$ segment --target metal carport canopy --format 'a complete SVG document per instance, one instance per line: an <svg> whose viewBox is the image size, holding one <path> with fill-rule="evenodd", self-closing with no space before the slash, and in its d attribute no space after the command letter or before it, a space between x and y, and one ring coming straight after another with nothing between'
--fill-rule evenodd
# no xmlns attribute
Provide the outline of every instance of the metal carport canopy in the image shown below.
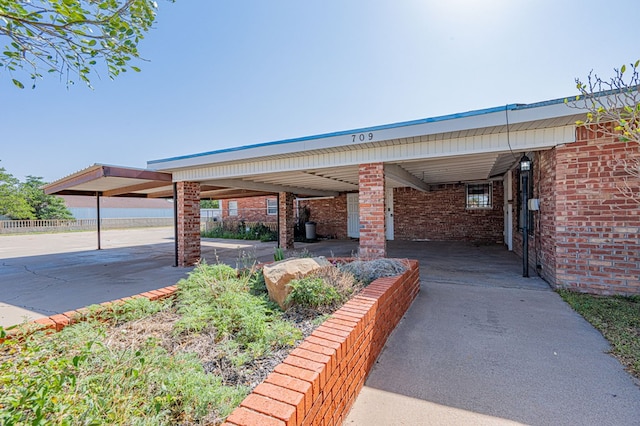
<svg viewBox="0 0 640 426"><path fill-rule="evenodd" d="M171 173L158 172L142 169L129 168L100 164L94 165L51 183L43 186L44 193L51 195L71 195L96 196L97 249L101 250L100 196L117 197L168 198L174 198ZM174 229L175 227L175 202L174 204Z"/></svg>
<svg viewBox="0 0 640 426"><path fill-rule="evenodd" d="M100 197L127 197L150 198L176 198L176 189L170 173L151 170L102 164L96 164L43 186L44 193L51 195L79 195L96 197L98 251L101 247ZM202 197L214 196L219 199L226 198L239 198L270 194L271 192L258 191L249 189L236 189L220 186L201 185ZM176 222L177 218L176 203L174 203L174 235L177 231ZM177 235L174 242L175 248L176 266L177 264Z"/></svg>

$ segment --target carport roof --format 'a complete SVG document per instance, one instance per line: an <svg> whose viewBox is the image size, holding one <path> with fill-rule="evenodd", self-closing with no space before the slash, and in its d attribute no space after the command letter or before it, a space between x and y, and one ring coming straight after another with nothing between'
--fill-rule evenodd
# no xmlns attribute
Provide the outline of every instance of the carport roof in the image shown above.
<svg viewBox="0 0 640 426"><path fill-rule="evenodd" d="M42 187L45 193L63 195L90 195L144 197L152 197L156 198L173 196L172 185L172 177L171 173L153 171L144 169L131 168L100 164L93 165Z"/></svg>
<svg viewBox="0 0 640 426"><path fill-rule="evenodd" d="M100 164L95 164L84 169L46 185L42 188L46 194L66 195L75 195L115 197L164 198L173 198L172 177L171 173L143 169ZM201 198L209 198L208 193L215 192L216 198L240 198L268 194L264 192L240 189L230 189L226 187L203 185L201 189Z"/></svg>

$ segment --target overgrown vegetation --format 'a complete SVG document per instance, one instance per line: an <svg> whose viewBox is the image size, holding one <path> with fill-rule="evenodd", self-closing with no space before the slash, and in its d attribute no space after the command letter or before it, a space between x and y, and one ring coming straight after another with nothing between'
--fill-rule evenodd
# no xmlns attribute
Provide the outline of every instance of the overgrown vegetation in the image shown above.
<svg viewBox="0 0 640 426"><path fill-rule="evenodd" d="M625 297L621 296L599 296L560 290L559 295L596 328L601 331L604 336L612 345L611 353L618 358L631 374L640 379L640 296Z"/></svg>
<svg viewBox="0 0 640 426"><path fill-rule="evenodd" d="M271 349L293 345L302 335L294 326L281 320L276 312L265 297L255 296L250 293L249 277L237 278L237 270L225 265L200 265L190 276L189 280L180 281L179 288L177 310L182 317L174 326L174 333L196 332L200 333L207 329L216 334L216 341L222 342L230 349L226 355L233 358L235 364L241 364L253 358L263 356Z"/></svg>
<svg viewBox="0 0 640 426"><path fill-rule="evenodd" d="M189 352L170 353L152 336L118 345L120 331L109 329L120 324L118 320L100 321L95 318L66 328L60 333L49 336L38 333L29 336L23 344L8 340L2 347L0 385L0 423L4 425L31 424L123 424L138 425L192 423L199 419L224 416L244 398L247 390L240 386L223 386L220 378L206 373L196 355ZM150 302L145 299L137 299L121 306L118 312L130 321L167 308L166 303ZM217 408L214 415L210 410Z"/></svg>
<svg viewBox="0 0 640 426"><path fill-rule="evenodd" d="M207 424L221 421L250 391L252 383L248 383L243 368L253 370L259 367L259 358L285 347L290 347L303 335L293 324L284 321L263 296L257 297L249 294L249 277L237 278L235 269L222 265L200 265L189 277L178 284L179 291L175 302L150 302L145 299L136 299L106 310L95 311L88 321L65 328L62 332L48 336L40 332L31 335L22 343L9 340L0 346L0 424L121 424L138 425L179 424ZM231 377L216 373L230 363L239 371Z"/></svg>
<svg viewBox="0 0 640 426"><path fill-rule="evenodd" d="M292 347L363 286L352 274L332 266L320 269L315 274L292 282L292 307L284 313L268 299L262 273L247 269L241 274L229 266L200 264L192 271L188 278L179 282L175 299L154 302L141 298L106 307L92 307L86 321L67 327L60 333L49 335L39 331L28 335L23 341L9 340L0 345L0 425L42 424L125 424L130 425L219 424L269 372L286 357ZM379 272L384 269L367 262L372 266Z"/></svg>
<svg viewBox="0 0 640 426"><path fill-rule="evenodd" d="M222 222L217 222L209 229L201 232L201 236L207 238L241 239L244 240L259 240L264 242L277 240L277 232L271 229L263 223L259 223L247 225L245 221L235 222L226 221Z"/></svg>

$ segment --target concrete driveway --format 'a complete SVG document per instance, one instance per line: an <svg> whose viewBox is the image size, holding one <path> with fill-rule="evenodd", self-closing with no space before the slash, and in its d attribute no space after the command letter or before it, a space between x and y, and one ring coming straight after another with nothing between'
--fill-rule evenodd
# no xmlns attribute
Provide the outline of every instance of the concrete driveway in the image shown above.
<svg viewBox="0 0 640 426"><path fill-rule="evenodd" d="M599 333L571 309L539 278L521 278L521 260L500 246L476 246L464 243L396 242L388 244L389 257L419 259L421 272L421 292L389 340L345 423L349 425L531 424L538 425L640 425L640 388L615 359L607 354L609 346ZM0 236L0 326L12 325L26 318L45 316L174 284L191 270L173 267L173 232L171 228L103 231L103 250L96 251L96 233L80 233ZM246 241L205 239L202 243L203 256L209 264L219 261L236 266L254 260L265 261L273 258L275 244ZM296 244L297 249L328 256L348 256L357 251L357 241L325 241L312 244Z"/></svg>
<svg viewBox="0 0 640 426"><path fill-rule="evenodd" d="M419 258L421 271L421 292L398 327L393 332L346 421L345 425L486 425L509 424L554 425L640 425L640 388L614 357L608 356L609 345L601 334L570 308L539 278L521 278L521 260L501 247L489 246L481 247L460 243L407 243L391 242L389 246L389 256Z"/></svg>

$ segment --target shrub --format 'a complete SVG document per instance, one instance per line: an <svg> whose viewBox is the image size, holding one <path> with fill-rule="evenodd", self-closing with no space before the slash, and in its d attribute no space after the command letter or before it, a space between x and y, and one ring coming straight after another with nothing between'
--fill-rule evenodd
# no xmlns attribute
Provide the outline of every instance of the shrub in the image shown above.
<svg viewBox="0 0 640 426"><path fill-rule="evenodd" d="M321 277L315 276L309 276L299 279L293 280L288 284L292 289L286 300L287 304L292 303L300 306L313 308L328 307L343 300L343 298L334 287L324 281Z"/></svg>
<svg viewBox="0 0 640 426"><path fill-rule="evenodd" d="M356 260L352 262L339 265L340 270L351 274L365 286L369 285L370 283L379 278L399 275L405 272L408 268L407 264L401 260L393 259L377 259L365 261L361 260Z"/></svg>

